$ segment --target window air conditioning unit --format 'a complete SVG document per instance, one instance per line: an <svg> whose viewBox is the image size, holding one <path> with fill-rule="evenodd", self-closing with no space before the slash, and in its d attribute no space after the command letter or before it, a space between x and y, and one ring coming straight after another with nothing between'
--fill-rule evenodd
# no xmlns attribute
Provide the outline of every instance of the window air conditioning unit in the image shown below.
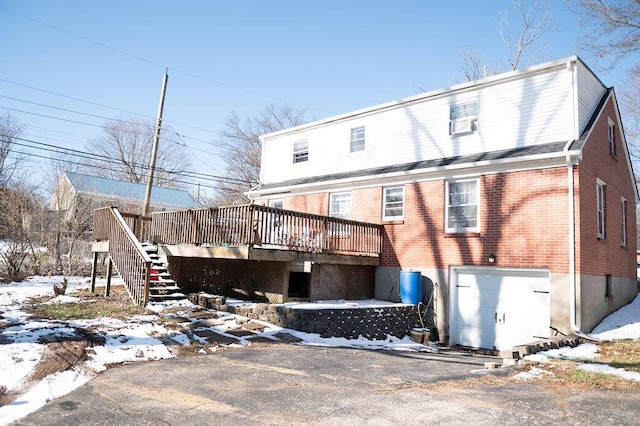
<svg viewBox="0 0 640 426"><path fill-rule="evenodd" d="M469 118L460 119L451 121L451 134L456 135L473 132L473 119Z"/></svg>

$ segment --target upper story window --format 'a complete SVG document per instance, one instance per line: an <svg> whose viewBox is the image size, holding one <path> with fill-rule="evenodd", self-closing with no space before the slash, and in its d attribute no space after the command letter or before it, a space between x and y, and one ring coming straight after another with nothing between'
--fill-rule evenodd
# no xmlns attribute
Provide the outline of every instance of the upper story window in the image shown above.
<svg viewBox="0 0 640 426"><path fill-rule="evenodd" d="M339 193L332 193L330 197L330 216L333 217L345 219L350 219L351 199L351 192L341 192Z"/></svg>
<svg viewBox="0 0 640 426"><path fill-rule="evenodd" d="M597 232L597 237L601 239L605 239L605 210L606 206L605 199L605 183L599 180L598 179L596 187L596 193L597 223L598 227Z"/></svg>
<svg viewBox="0 0 640 426"><path fill-rule="evenodd" d="M622 197L621 200L621 246L626 248L627 244L627 228L626 219L627 201L626 199Z"/></svg>
<svg viewBox="0 0 640 426"><path fill-rule="evenodd" d="M608 135L609 151L611 155L615 156L616 154L615 133L615 124L611 118L608 118Z"/></svg>
<svg viewBox="0 0 640 426"><path fill-rule="evenodd" d="M477 129L478 101L475 101L450 105L449 134L453 136L466 134L475 132Z"/></svg>
<svg viewBox="0 0 640 426"><path fill-rule="evenodd" d="M353 128L352 127L350 135L350 152L364 151L365 147L365 126Z"/></svg>
<svg viewBox="0 0 640 426"><path fill-rule="evenodd" d="M383 199L383 220L399 220L403 219L404 209L404 186L398 186L396 187L390 187L384 188Z"/></svg>
<svg viewBox="0 0 640 426"><path fill-rule="evenodd" d="M446 183L446 209L445 214L446 232L479 232L479 179L468 180L452 181Z"/></svg>
<svg viewBox="0 0 640 426"><path fill-rule="evenodd" d="M293 163L297 163L304 162L308 161L309 154L309 150L308 141L300 141L294 143L293 154Z"/></svg>

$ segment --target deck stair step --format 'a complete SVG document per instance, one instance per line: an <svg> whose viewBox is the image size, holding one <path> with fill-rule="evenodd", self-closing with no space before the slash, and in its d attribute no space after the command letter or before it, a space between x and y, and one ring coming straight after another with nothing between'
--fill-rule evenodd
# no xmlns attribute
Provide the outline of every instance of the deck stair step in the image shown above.
<svg viewBox="0 0 640 426"><path fill-rule="evenodd" d="M149 244L143 244L144 249L151 259L152 263L150 268L149 299L152 302L157 302L169 300L179 300L186 299L186 295L182 293L182 289L178 287L175 280L168 270L168 265L164 259L158 254L158 250L156 246Z"/></svg>

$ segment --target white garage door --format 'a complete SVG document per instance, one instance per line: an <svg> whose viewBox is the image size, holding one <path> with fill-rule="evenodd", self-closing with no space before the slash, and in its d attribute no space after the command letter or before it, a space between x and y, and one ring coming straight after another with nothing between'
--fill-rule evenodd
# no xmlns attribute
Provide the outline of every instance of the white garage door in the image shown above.
<svg viewBox="0 0 640 426"><path fill-rule="evenodd" d="M454 267L451 272L450 340L452 344L478 348L505 350L540 339L549 337L550 315L550 283L548 270L537 270Z"/></svg>

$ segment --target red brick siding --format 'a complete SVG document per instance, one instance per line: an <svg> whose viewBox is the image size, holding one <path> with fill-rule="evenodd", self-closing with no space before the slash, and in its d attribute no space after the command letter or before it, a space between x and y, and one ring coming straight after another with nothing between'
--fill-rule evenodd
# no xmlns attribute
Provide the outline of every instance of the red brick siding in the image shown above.
<svg viewBox="0 0 640 426"><path fill-rule="evenodd" d="M621 142L620 123L616 122L615 129L616 157L611 156L609 152L608 131L608 117L616 121L615 105L610 99L583 148L583 158L578 167L580 202L580 240L577 269L581 274L592 275L611 275L615 277L636 277L636 222L634 188ZM605 239L597 239L596 181L599 177L605 184ZM627 247L621 247L621 196L627 199Z"/></svg>
<svg viewBox="0 0 640 426"><path fill-rule="evenodd" d="M450 265L489 265L488 258L491 253L497 257L497 266L528 267L547 267L558 273L568 271L568 236L566 168L547 169L481 176L480 181L480 232L465 234L448 234L444 233L445 209L445 180L406 185L406 206L404 223L385 226L387 236L383 261L387 265L398 265L404 267L426 266L446 269Z"/></svg>
<svg viewBox="0 0 640 426"><path fill-rule="evenodd" d="M318 194L301 195L286 197L284 198L283 207L284 209L320 215L329 215L329 193L316 193Z"/></svg>

